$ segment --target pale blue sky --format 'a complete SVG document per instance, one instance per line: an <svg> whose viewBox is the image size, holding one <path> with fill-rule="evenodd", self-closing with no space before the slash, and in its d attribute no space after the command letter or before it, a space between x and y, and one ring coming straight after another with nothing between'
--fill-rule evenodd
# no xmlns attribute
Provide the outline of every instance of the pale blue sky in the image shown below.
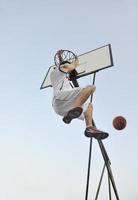
<svg viewBox="0 0 138 200"><path fill-rule="evenodd" d="M72 50L77 54L81 54L104 45L111 42L114 62L114 67L97 73L96 78L96 90L93 101L94 107L94 118L96 123L99 128L106 130L110 133L110 137L104 143L112 163L112 168L118 191L121 200L138 200L138 178L137 174L138 164L138 145L137 122L138 108L137 104L138 100L137 89L138 75L138 61L137 57L138 33L137 21L138 17L138 4L137 0L94 0L88 1L38 0L0 0L0 90L1 94L0 113L0 189L0 200L39 200L72 200L76 199L83 200L85 195L86 175L89 145L89 139L85 138L83 132L85 127L84 122L75 119L71 125L66 125L62 122L61 118L54 113L51 106L52 94L51 88L41 90L39 89L47 71L49 66L53 65L53 58L56 51L61 48ZM93 199L103 165L103 161L96 140L93 143L92 167L90 183L90 199ZM118 132L112 126L112 119L118 115L122 115L126 117L128 124L125 130ZM107 186L106 173L103 188L102 186L100 200L108 200ZM92 80L91 76L80 79L80 85L90 84Z"/></svg>

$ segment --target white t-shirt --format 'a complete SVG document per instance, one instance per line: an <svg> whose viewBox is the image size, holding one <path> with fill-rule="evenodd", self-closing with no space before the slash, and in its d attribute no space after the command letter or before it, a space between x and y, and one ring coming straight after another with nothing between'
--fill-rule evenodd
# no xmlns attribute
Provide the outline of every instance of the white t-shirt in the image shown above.
<svg viewBox="0 0 138 200"><path fill-rule="evenodd" d="M81 91L84 88L77 87L73 87L73 89L70 82L68 79L68 74L60 71L56 66L51 73L50 77L52 86L54 91L52 104L54 109L56 113L62 116L66 116L67 112L74 107L74 100ZM89 100L87 100L82 106L84 113L87 109L89 104ZM80 119L84 119L83 112L82 115L78 118Z"/></svg>
<svg viewBox="0 0 138 200"><path fill-rule="evenodd" d="M61 72L58 68L59 67L55 67L51 73L50 77L52 86L53 87L54 95L55 96L60 92L66 90L71 90L72 88L71 84L68 78L68 73Z"/></svg>

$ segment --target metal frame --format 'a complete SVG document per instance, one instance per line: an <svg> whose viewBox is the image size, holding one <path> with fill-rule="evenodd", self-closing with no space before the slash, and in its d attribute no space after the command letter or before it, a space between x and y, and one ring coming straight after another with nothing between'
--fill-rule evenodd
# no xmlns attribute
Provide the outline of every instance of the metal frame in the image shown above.
<svg viewBox="0 0 138 200"><path fill-rule="evenodd" d="M116 198L116 200L120 200L117 190L113 175L111 168L111 163L109 157L105 148L103 144L102 140L97 140L98 142L99 147L104 160L104 165L101 176L97 191L95 199L96 200L98 199L98 195L99 195L100 188L102 181L103 175L105 170L105 166L106 167L108 174L108 180L109 196L109 200L112 200L111 188L111 184ZM88 200L89 186L90 177L91 165L92 148L92 142L93 138L91 136L90 140L89 151L88 163L87 178L86 187L85 200ZM93 79L93 84L95 83L96 73L95 71ZM92 104L93 95L92 93L91 98L91 102ZM92 122L95 127L96 125L94 121L94 119Z"/></svg>

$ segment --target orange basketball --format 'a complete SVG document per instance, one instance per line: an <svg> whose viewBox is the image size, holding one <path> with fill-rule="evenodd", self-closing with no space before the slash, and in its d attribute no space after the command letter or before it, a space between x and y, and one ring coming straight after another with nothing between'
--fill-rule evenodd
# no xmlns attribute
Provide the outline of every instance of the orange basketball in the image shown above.
<svg viewBox="0 0 138 200"><path fill-rule="evenodd" d="M125 118L122 116L118 116L114 118L112 124L113 122L113 127L118 130L121 130L125 128L127 123Z"/></svg>

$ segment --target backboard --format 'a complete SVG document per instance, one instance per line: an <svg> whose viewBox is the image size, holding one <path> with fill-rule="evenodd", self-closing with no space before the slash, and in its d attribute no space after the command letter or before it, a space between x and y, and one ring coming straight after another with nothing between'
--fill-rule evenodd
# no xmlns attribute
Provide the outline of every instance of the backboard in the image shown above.
<svg viewBox="0 0 138 200"><path fill-rule="evenodd" d="M106 45L88 52L80 55L78 56L79 62L79 64L77 68L76 69L78 73L77 77L75 78L78 78L94 73L109 67L113 66L113 61L112 56L111 45L109 44L107 45ZM50 78L50 74L54 68L56 66L54 65L50 67L49 67L48 71L40 88L41 89L47 88L48 87L52 87L51 84Z"/></svg>

